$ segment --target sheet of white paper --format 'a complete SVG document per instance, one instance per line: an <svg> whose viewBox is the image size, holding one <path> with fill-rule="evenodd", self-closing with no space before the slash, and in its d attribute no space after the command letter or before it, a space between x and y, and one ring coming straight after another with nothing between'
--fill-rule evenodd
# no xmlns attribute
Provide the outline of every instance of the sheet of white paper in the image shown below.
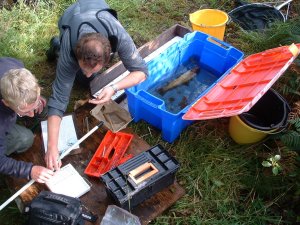
<svg viewBox="0 0 300 225"><path fill-rule="evenodd" d="M76 132L72 115L67 115L62 118L59 134L58 148L60 152L60 153L66 150L72 146L72 145L78 141ZM47 121L41 121L41 126L43 141L45 152L47 151L47 140L48 136L47 129ZM74 148L75 149L79 148L79 145Z"/></svg>
<svg viewBox="0 0 300 225"><path fill-rule="evenodd" d="M63 194L72 197L77 197L77 198L81 196L90 190L90 186L77 171L71 164L67 164L67 165L63 167L58 171L55 174L46 184L49 189L53 192L59 194Z"/></svg>

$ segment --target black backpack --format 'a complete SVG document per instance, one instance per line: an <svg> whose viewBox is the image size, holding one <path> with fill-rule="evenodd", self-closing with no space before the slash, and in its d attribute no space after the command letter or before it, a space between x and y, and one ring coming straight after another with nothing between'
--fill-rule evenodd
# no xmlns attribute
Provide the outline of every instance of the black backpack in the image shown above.
<svg viewBox="0 0 300 225"><path fill-rule="evenodd" d="M27 224L30 225L84 225L84 219L89 220L89 216L83 213L82 205L80 199L67 196L47 191L41 191L39 195L34 198L29 206L25 207L25 212L28 216Z"/></svg>

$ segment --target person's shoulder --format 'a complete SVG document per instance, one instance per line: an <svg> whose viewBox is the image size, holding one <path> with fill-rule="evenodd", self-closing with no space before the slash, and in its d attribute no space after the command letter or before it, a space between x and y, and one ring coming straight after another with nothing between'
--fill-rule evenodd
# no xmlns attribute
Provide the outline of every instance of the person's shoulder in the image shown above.
<svg viewBox="0 0 300 225"><path fill-rule="evenodd" d="M24 68L24 63L19 60L15 58L9 57L0 57L0 65L1 65L0 67L3 67L4 66L8 68Z"/></svg>
<svg viewBox="0 0 300 225"><path fill-rule="evenodd" d="M2 77L2 75L6 72L11 69L15 69L24 68L24 64L19 60L14 58L8 57L0 57L0 77Z"/></svg>
<svg viewBox="0 0 300 225"><path fill-rule="evenodd" d="M114 35L118 35L122 34L127 33L127 32L123 26L117 18L108 11L101 11L98 15L98 19L102 21L106 26L106 29L108 29L110 34Z"/></svg>
<svg viewBox="0 0 300 225"><path fill-rule="evenodd" d="M108 10L104 10L100 11L97 15L98 15L98 18L106 19L112 22L114 21L118 21L116 17Z"/></svg>

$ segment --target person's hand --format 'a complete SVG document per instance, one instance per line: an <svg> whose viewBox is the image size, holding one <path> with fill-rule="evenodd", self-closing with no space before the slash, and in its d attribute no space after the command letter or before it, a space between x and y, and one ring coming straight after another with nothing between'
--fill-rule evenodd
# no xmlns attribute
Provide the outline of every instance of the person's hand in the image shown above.
<svg viewBox="0 0 300 225"><path fill-rule="evenodd" d="M94 99L91 99L90 98L89 103L96 104L102 104L109 101L110 99L111 101L111 97L115 94L115 92L112 88L111 86L107 86L109 87L105 87L99 95Z"/></svg>
<svg viewBox="0 0 300 225"><path fill-rule="evenodd" d="M40 114L43 110L47 103L46 99L44 97L40 96L39 98L39 102L38 106L35 110L35 114L36 113Z"/></svg>
<svg viewBox="0 0 300 225"><path fill-rule="evenodd" d="M55 171L59 170L62 164L59 158L59 152L57 147L55 148L48 148L46 153L45 156L45 161L48 169Z"/></svg>
<svg viewBox="0 0 300 225"><path fill-rule="evenodd" d="M40 183L44 183L48 181L54 174L54 171L53 171L42 166L33 166L31 170L31 178L37 182Z"/></svg>

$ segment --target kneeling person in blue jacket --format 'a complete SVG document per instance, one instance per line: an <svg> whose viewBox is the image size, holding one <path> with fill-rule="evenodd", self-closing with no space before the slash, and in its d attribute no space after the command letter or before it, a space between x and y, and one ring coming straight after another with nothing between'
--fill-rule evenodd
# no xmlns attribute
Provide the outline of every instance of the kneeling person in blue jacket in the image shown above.
<svg viewBox="0 0 300 225"><path fill-rule="evenodd" d="M37 113L41 113L46 104L46 100L40 96L40 88L34 75L24 67L23 63L18 60L13 58L4 57L0 59L0 125L0 173L16 177L32 179L40 183L44 183L53 176L54 172L42 166L34 165L30 162L18 161L8 156L14 153L22 153L32 146L34 138L33 133L28 129L20 125L16 124L17 116L21 117L26 116L32 117Z"/></svg>

